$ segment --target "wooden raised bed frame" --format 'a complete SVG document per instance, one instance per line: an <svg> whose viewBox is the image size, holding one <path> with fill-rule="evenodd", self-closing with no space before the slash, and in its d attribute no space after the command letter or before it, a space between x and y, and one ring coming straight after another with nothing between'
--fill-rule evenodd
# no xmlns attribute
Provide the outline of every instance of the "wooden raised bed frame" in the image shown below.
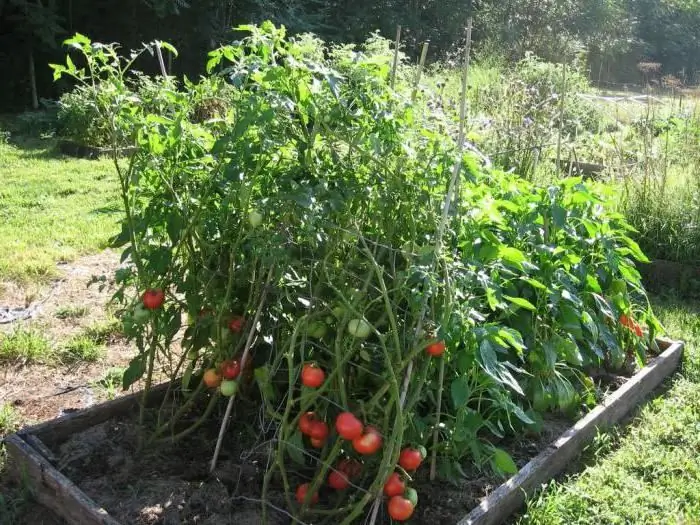
<svg viewBox="0 0 700 525"><path fill-rule="evenodd" d="M501 523L524 504L525 498L560 473L595 435L599 429L619 422L677 368L683 352L683 343L659 338L658 345L664 351L528 463L515 475L501 485L456 525L493 525ZM54 467L56 459L43 441L49 437L53 441L60 441L76 433L120 415L128 413L138 406L139 394L132 394L50 421L24 429L5 438L11 470L28 488L37 501L49 508L73 525L125 525L118 522ZM165 384L154 390L151 402L155 402L165 394Z"/></svg>

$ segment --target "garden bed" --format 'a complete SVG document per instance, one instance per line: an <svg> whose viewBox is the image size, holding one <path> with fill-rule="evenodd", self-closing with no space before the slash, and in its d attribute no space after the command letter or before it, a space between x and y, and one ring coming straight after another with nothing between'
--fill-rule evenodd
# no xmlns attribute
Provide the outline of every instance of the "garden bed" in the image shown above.
<svg viewBox="0 0 700 525"><path fill-rule="evenodd" d="M25 429L5 439L14 473L24 479L36 499L73 524L166 523L261 523L259 496L271 436L260 435L248 422L257 420L259 410L240 402L229 435L235 435L235 439L227 439L218 468L212 477L207 472L208 460L218 428L217 417L185 440L174 445L165 444L134 457L137 435L134 413L139 399L131 395L52 421ZM501 443L512 455L520 468L520 472L499 486L496 478L479 473L458 485L429 483L426 472L420 470L414 485L422 495L413 523L498 524L522 505L524 498L560 472L595 435L598 429L618 422L675 370L682 354L683 344L659 339L663 353L609 395L593 410L569 428L570 422L559 419L547 419L544 432L538 437L521 437L509 443ZM268 512L269 523L289 523L290 517L272 509ZM272 490L268 498L270 504L280 508L285 506L283 493ZM153 393L151 401L158 402L166 390L162 387Z"/></svg>

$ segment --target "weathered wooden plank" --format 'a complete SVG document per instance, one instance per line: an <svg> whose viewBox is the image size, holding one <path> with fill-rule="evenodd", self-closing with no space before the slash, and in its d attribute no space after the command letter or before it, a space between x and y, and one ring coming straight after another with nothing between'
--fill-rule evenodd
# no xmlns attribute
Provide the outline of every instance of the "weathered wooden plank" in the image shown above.
<svg viewBox="0 0 700 525"><path fill-rule="evenodd" d="M64 440L76 433L106 421L114 417L124 415L137 408L141 400L142 392L137 392L95 405L89 408L65 415L59 418L22 429L18 432L21 436L34 435L46 443L59 442ZM148 405L161 402L166 393L169 383L164 383L153 388L149 396Z"/></svg>
<svg viewBox="0 0 700 525"><path fill-rule="evenodd" d="M67 478L53 467L48 460L39 454L17 434L6 437L4 441L8 455L10 467L18 478L23 480L35 499L41 504L52 510L73 525L122 525L108 515L107 511L100 507Z"/></svg>
<svg viewBox="0 0 700 525"><path fill-rule="evenodd" d="M495 525L501 523L524 504L525 498L559 473L580 453L584 445L592 439L599 428L608 426L620 420L677 368L683 351L683 343L658 340L660 348L667 347L661 355L653 360L558 439L521 469L519 473L500 486L458 523L458 525Z"/></svg>

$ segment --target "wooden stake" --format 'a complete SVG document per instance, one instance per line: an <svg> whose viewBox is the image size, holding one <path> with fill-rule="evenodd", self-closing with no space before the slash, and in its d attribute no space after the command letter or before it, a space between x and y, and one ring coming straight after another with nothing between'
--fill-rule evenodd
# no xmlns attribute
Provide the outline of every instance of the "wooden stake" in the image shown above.
<svg viewBox="0 0 700 525"><path fill-rule="evenodd" d="M390 85L393 90L395 85L395 81L399 58L400 47L401 31L401 25L397 25L397 30L395 44L395 49L394 56L391 73L390 81Z"/></svg>
<svg viewBox="0 0 700 525"><path fill-rule="evenodd" d="M415 80L411 98L412 101L415 101L417 95L418 89L426 59L429 46L429 40L423 44L422 51Z"/></svg>
<svg viewBox="0 0 700 525"><path fill-rule="evenodd" d="M563 86L560 101L560 116L558 133L557 144L556 163L557 171L561 170L560 169L561 155L561 147L563 128L564 119L565 103L565 96L567 87L566 83L567 77L567 71L566 62L564 62L563 67Z"/></svg>
<svg viewBox="0 0 700 525"><path fill-rule="evenodd" d="M163 77L168 77L162 54L160 43L159 41L156 41L155 46L156 53L161 71L161 73Z"/></svg>

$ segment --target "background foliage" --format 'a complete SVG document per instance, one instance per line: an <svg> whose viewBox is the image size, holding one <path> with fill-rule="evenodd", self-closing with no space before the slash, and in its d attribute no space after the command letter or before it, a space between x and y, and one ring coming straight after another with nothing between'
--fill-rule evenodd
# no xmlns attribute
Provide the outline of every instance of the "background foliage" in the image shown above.
<svg viewBox="0 0 700 525"><path fill-rule="evenodd" d="M237 0L188 2L184 0L126 0L122 2L77 2L73 0L0 0L0 67L6 74L4 109L23 109L31 104L30 56L35 65L39 97L56 98L67 84L52 85L49 71L42 65L60 59L60 40L77 31L88 34L101 41L119 41L128 49L155 39L170 40L181 52L181 57L172 64L172 73L194 75L203 72L204 64L201 58L210 49L229 40L233 36L230 28L240 23L270 19L287 27L290 33L313 32L327 40L339 42L362 42L373 30L392 38L399 23L404 27L403 41L409 54L417 53L420 42L431 39L431 60L447 56L462 42L468 17L473 15L475 22L474 42L481 53L519 59L529 50L548 60L571 59L576 53L587 52L593 77L597 80L640 82L642 78L637 68L639 62L660 63L659 74L670 73L689 82L694 80L700 65L700 4L693 0L483 0L445 0L440 2L416 0ZM155 58L146 56L138 67L147 72L157 70Z"/></svg>

